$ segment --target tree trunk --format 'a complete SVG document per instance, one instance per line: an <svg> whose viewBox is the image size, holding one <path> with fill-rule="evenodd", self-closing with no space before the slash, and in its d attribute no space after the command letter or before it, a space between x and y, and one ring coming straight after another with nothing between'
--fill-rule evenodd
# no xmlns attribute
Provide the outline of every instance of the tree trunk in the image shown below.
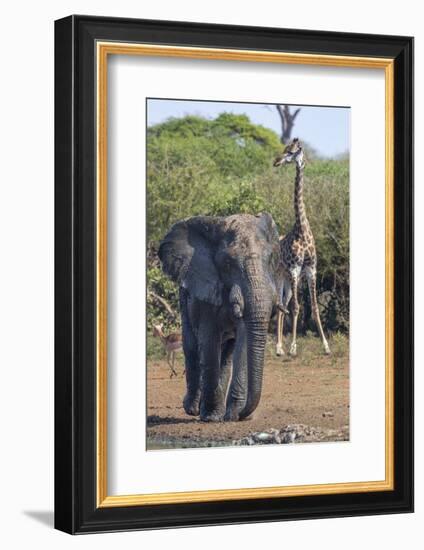
<svg viewBox="0 0 424 550"><path fill-rule="evenodd" d="M286 145L290 141L295 120L301 109L298 108L292 113L289 105L276 105L277 111L279 115L281 123L281 142Z"/></svg>

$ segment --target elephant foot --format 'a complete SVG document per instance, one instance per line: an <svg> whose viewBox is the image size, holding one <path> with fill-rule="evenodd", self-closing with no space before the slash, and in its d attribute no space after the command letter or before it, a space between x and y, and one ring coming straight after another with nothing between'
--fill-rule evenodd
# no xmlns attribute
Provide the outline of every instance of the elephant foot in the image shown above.
<svg viewBox="0 0 424 550"><path fill-rule="evenodd" d="M228 410L228 408L224 416L224 421L227 422L234 422L239 420L239 415L240 411L238 410L232 410L234 409Z"/></svg>
<svg viewBox="0 0 424 550"><path fill-rule="evenodd" d="M226 412L224 419L225 422L238 422L240 419L240 411L232 411L230 412Z"/></svg>
<svg viewBox="0 0 424 550"><path fill-rule="evenodd" d="M200 411L199 410L199 398L194 398L187 396L186 396L183 401L183 406L186 413L187 414L191 416L198 416Z"/></svg>
<svg viewBox="0 0 424 550"><path fill-rule="evenodd" d="M225 405L224 396L221 388L219 385L212 391L202 391L200 398L200 420L207 422L222 422L225 414Z"/></svg>
<svg viewBox="0 0 424 550"><path fill-rule="evenodd" d="M212 403L206 403L202 401L200 407L200 420L206 422L222 422L224 418L224 410L223 406L215 403L211 404Z"/></svg>
<svg viewBox="0 0 424 550"><path fill-rule="evenodd" d="M200 420L204 422L221 422L224 420L224 416L222 413L215 411L211 412L203 413L201 411L200 416Z"/></svg>
<svg viewBox="0 0 424 550"><path fill-rule="evenodd" d="M231 402L227 404L226 411L224 418L224 421L238 421L240 417L240 414L243 409L245 405L245 399L243 400L231 401Z"/></svg>

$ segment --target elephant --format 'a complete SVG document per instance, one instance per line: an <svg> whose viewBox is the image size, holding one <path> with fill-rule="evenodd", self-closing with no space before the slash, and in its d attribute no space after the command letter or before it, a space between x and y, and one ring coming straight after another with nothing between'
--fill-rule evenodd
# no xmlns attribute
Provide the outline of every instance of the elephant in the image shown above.
<svg viewBox="0 0 424 550"><path fill-rule="evenodd" d="M179 285L180 304L187 391L183 401L184 410L189 415L199 416L202 421L233 421L245 419L252 414L259 404L262 387L265 347L269 322L279 306L279 292L282 282L279 239L277 228L271 215L265 212L258 215L240 214L219 217L205 216L196 216L175 223L161 242L158 253L164 272Z"/></svg>

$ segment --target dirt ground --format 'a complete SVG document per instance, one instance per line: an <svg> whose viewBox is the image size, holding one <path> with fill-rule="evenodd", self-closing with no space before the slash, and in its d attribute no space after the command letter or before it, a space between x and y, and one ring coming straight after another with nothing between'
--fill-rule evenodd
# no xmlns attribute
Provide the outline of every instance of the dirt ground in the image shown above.
<svg viewBox="0 0 424 550"><path fill-rule="evenodd" d="M176 363L177 377L170 378L170 370L165 360L149 360L147 372L148 379L147 444L148 449L221 445L229 445L250 434L274 429L279 430L288 425L305 425L329 434L324 440L349 439L349 366L348 341L346 337L338 336L330 340L331 356L323 355L319 339L312 335L298 340L298 358L275 357L273 344L270 338L267 348L262 396L260 403L252 418L241 422L204 423L193 417L186 415L182 406L182 401L185 391L185 380L183 376L183 356L178 357ZM336 438L335 432L340 432Z"/></svg>

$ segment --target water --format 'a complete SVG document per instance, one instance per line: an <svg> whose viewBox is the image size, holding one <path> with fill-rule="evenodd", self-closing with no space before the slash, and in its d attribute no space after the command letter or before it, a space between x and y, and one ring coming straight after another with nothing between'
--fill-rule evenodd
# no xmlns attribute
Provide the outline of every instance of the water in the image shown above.
<svg viewBox="0 0 424 550"><path fill-rule="evenodd" d="M146 444L146 448L148 451L153 450L185 449L200 448L223 447L233 446L231 441L196 440L193 440L185 438L175 438L171 439L163 438L147 438Z"/></svg>

